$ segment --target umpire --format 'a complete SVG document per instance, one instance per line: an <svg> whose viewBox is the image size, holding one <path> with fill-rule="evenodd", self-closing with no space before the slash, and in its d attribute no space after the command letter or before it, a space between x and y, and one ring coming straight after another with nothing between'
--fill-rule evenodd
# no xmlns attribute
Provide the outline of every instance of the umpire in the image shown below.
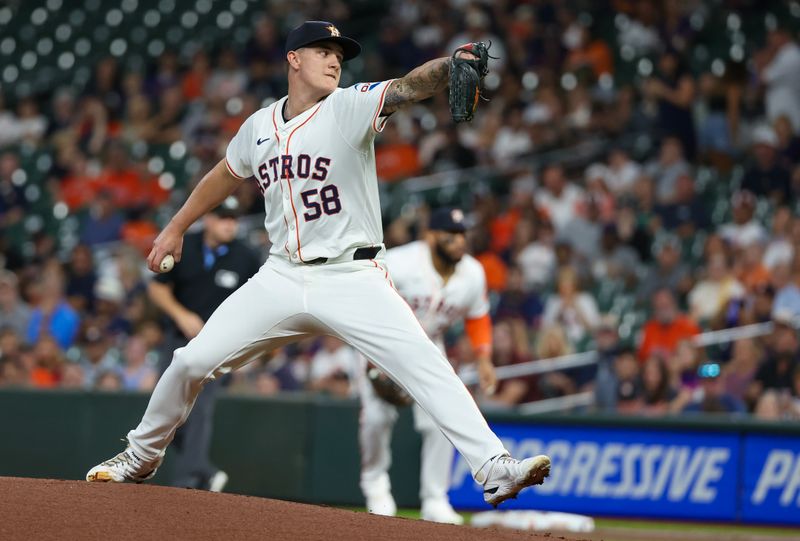
<svg viewBox="0 0 800 541"><path fill-rule="evenodd" d="M234 291L256 273L260 265L257 254L237 238L239 207L238 201L231 196L203 218L203 231L186 235L183 245L182 257L171 272L156 275L148 284L148 296L166 315L168 319L165 329L166 351L170 352L185 345L198 334L205 322L219 305ZM222 491L229 477L211 463L209 454L215 401L221 385L220 379L208 383L200 394L186 423L177 430L173 444L175 451L171 482L172 486Z"/></svg>

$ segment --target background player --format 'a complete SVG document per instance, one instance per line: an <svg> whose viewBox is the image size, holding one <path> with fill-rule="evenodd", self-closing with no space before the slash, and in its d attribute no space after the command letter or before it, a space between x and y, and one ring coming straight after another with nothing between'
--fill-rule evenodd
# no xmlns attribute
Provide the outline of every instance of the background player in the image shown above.
<svg viewBox="0 0 800 541"><path fill-rule="evenodd" d="M198 334L215 309L234 291L260 268L259 256L243 242L237 240L239 205L235 197L231 196L203 218L203 230L186 236L181 260L171 272L157 275L147 286L150 299L170 318L165 330L165 343L170 352L185 345ZM173 448L175 452L170 484L178 487L205 489L218 492L223 489L228 479L227 474L214 466L210 459L210 448L213 425L214 406L221 384L220 379L207 384L198 396L191 413L184 424L176 431Z"/></svg>
<svg viewBox="0 0 800 541"><path fill-rule="evenodd" d="M458 321L464 319L466 330L476 354L481 388L490 394L497 383L491 359L491 324L484 271L479 262L466 253L464 214L461 210L444 208L433 212L425 239L386 251L386 262L396 289L411 307L427 334L444 354L444 332ZM362 404L359 435L362 458L360 486L366 498L368 511L376 514L395 515L396 506L392 496L388 472L391 461L391 432L398 415L397 407L382 399L370 383L372 379L363 377L359 387ZM422 434L420 486L421 515L424 520L457 524L463 523L462 517L454 511L447 498L454 448L429 416L416 403L413 407L415 428Z"/></svg>
<svg viewBox="0 0 800 541"><path fill-rule="evenodd" d="M440 58L427 62L400 79L338 89L342 62L360 54L360 46L329 22L309 21L291 31L287 39L288 95L248 117L228 147L225 157L200 182L186 202L157 237L147 261L154 272L169 253L180 260L186 228L232 193L242 180L254 175L265 199L265 226L272 245L270 256L258 273L223 302L188 346L175 350L173 361L156 386L140 425L128 434L128 449L88 471L87 481L140 481L153 477L177 428L184 422L204 384L279 347L310 335L334 335L353 346L399 383L434 420L467 461L477 482L483 485L485 502L495 505L514 496L525 487L542 482L549 473L550 459L544 455L520 461L512 459L439 349L430 341L402 297L392 288L383 261L382 228L375 167L374 138L393 111L444 90L448 82L451 58Z"/></svg>

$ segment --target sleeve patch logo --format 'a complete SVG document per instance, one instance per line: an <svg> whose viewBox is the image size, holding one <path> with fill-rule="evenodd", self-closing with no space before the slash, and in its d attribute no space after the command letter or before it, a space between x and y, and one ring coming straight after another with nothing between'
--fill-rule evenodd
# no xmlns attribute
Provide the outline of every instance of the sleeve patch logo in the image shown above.
<svg viewBox="0 0 800 541"><path fill-rule="evenodd" d="M356 88L362 92L367 92L372 90L382 83L380 82L375 82L373 83L357 83L355 86L354 84L355 88Z"/></svg>

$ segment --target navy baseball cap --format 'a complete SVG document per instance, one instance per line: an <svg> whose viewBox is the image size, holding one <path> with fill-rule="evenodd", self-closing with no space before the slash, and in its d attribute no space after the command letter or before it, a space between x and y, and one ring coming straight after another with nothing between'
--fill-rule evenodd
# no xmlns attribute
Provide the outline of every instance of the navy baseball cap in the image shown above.
<svg viewBox="0 0 800 541"><path fill-rule="evenodd" d="M467 230L464 214L462 210L457 208L440 208L433 211L430 218L429 229L434 230L445 231L453 233L463 233Z"/></svg>
<svg viewBox="0 0 800 541"><path fill-rule="evenodd" d="M331 41L339 44L343 50L343 61L351 60L359 55L361 51L361 47L359 43L352 39L341 35L340 31L333 23L325 21L307 21L290 31L286 41L285 49L285 53L323 41Z"/></svg>

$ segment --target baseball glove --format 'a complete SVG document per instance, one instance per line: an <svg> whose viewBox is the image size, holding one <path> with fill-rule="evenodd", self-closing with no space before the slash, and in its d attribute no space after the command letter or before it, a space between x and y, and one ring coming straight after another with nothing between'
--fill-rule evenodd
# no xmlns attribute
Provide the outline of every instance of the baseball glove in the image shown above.
<svg viewBox="0 0 800 541"><path fill-rule="evenodd" d="M374 389L378 397L392 405L400 407L408 406L413 403L413 399L398 385L375 366L368 364L366 373L368 378Z"/></svg>
<svg viewBox="0 0 800 541"><path fill-rule="evenodd" d="M456 50L451 58L449 88L449 104L452 117L455 123L472 120L481 95L481 87L483 79L488 72L488 61L491 57L488 52L491 43L487 47L482 41L463 45ZM456 57L460 51L470 52L478 58L472 59L460 58Z"/></svg>

